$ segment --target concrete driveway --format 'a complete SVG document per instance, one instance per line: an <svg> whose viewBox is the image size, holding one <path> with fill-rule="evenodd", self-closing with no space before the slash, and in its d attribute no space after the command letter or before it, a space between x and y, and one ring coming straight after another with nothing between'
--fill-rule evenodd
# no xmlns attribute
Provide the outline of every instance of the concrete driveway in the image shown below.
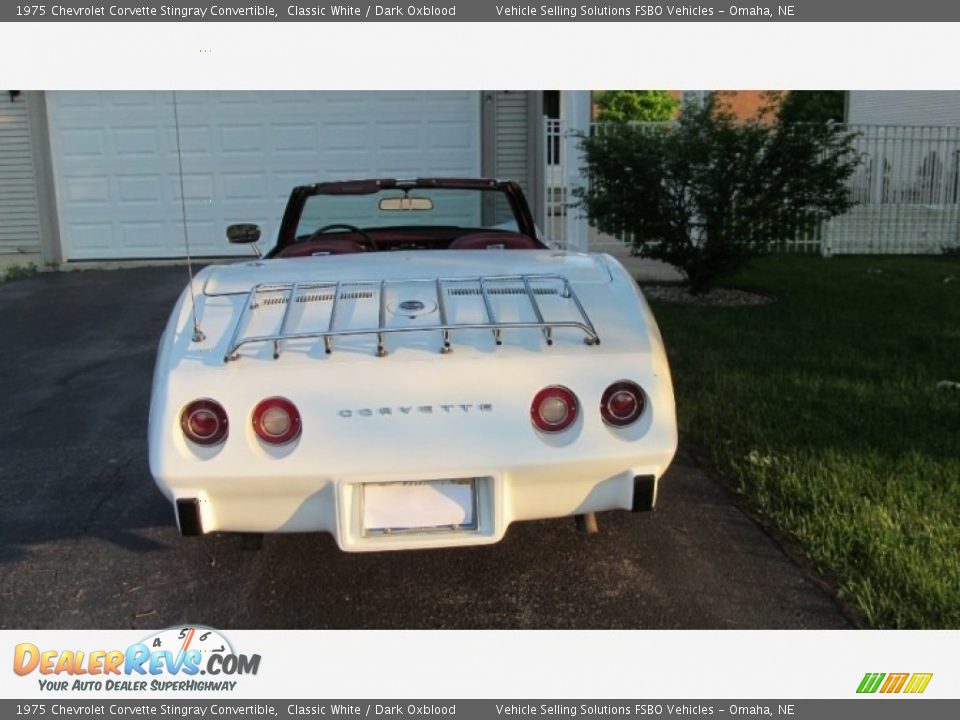
<svg viewBox="0 0 960 720"><path fill-rule="evenodd" d="M151 376L157 339L187 275L181 266L46 274L0 286L0 628L156 628L187 622L230 628L834 628L849 624L830 596L734 504L732 497L681 453L664 482L658 511L646 514L612 513L601 515L599 535L578 534L571 520L515 524L500 545L470 549L354 555L341 553L328 535L269 535L260 551L248 549L237 536L180 537L173 524L172 512L148 475L145 435Z"/></svg>

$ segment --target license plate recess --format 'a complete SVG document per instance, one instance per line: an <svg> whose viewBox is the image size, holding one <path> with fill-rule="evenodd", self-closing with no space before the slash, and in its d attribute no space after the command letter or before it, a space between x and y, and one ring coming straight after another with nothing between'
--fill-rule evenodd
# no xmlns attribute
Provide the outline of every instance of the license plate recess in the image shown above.
<svg viewBox="0 0 960 720"><path fill-rule="evenodd" d="M367 536L405 533L474 532L479 527L478 508L478 483L476 478L421 481L407 481L387 483L366 483L361 486L361 513L363 534Z"/></svg>

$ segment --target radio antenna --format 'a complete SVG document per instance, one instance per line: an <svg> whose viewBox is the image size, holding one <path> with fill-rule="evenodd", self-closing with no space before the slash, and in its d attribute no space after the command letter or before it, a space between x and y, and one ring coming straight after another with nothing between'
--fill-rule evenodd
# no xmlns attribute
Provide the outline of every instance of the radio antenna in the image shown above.
<svg viewBox="0 0 960 720"><path fill-rule="evenodd" d="M194 289L193 284L193 276L192 261L186 212L180 130L177 95L176 89L172 91L175 123L176 144L178 165L182 223L189 281L189 287L193 325L193 333L192 338L193 342L201 342L206 338L198 322Z"/></svg>

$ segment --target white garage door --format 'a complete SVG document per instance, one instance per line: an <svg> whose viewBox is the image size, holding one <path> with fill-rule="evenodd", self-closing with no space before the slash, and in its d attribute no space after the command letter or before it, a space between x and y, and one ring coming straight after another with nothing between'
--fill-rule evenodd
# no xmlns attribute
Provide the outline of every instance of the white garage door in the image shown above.
<svg viewBox="0 0 960 720"><path fill-rule="evenodd" d="M67 260L173 258L185 255L177 145L178 126L187 227L192 253L198 257L250 253L249 249L226 244L224 228L232 222L257 222L264 230L262 246L272 246L290 188L316 181L373 177L478 176L480 169L479 99L477 92L177 92L175 109L172 92L52 92L47 95L52 153L63 254Z"/></svg>

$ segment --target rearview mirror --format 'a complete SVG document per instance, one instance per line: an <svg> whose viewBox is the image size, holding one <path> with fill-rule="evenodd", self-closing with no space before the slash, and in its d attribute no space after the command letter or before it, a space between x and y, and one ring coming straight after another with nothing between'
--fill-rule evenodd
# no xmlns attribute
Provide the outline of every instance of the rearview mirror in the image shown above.
<svg viewBox="0 0 960 720"><path fill-rule="evenodd" d="M430 198L422 197L412 197L404 196L400 197L383 198L379 202L379 209L382 211L424 211L433 209L433 203Z"/></svg>
<svg viewBox="0 0 960 720"><path fill-rule="evenodd" d="M226 234L228 241L235 244L245 244L258 242L261 236L261 230L258 225L250 223L241 223L237 224L233 224L227 227Z"/></svg>

